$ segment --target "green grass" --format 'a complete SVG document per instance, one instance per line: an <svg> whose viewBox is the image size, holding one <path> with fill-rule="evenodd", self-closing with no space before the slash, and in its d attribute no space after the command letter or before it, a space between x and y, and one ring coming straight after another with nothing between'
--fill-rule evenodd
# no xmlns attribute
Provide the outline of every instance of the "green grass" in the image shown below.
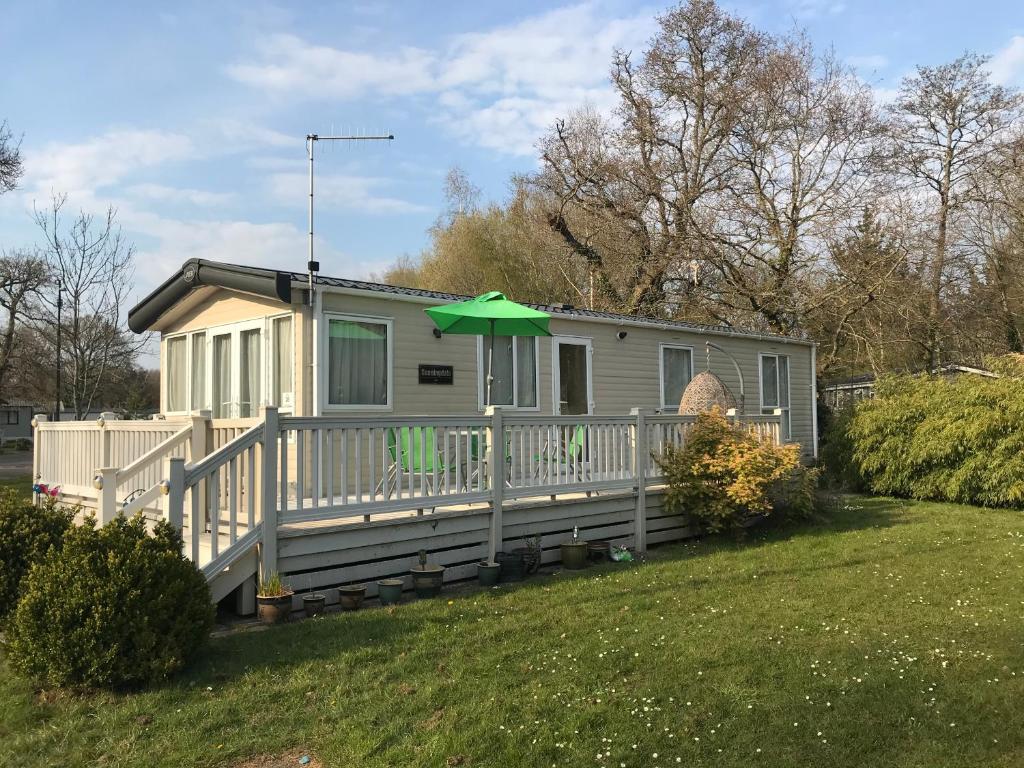
<svg viewBox="0 0 1024 768"><path fill-rule="evenodd" d="M392 609L332 615L262 632L238 633L215 641L203 660L186 677L147 693L41 696L0 666L0 765L214 766L301 746L327 766L744 766L1018 766L1024 764L1024 523L1022 513L946 505L852 498L821 522L735 541L719 539L656 549L647 565L601 567L581 574L537 577L516 588L457 593Z"/></svg>
<svg viewBox="0 0 1024 768"><path fill-rule="evenodd" d="M10 478L0 478L0 488L13 488L27 496L32 495L32 480L30 475Z"/></svg>

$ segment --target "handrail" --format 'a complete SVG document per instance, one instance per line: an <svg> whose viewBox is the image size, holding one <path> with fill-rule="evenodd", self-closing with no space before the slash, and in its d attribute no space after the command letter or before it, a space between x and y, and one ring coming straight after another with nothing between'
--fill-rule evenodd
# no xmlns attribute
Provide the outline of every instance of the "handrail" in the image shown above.
<svg viewBox="0 0 1024 768"><path fill-rule="evenodd" d="M177 447L190 437L192 428L190 423L182 429L156 446L148 452L125 467L117 471L115 476L118 487L137 474L163 458L164 454Z"/></svg>
<svg viewBox="0 0 1024 768"><path fill-rule="evenodd" d="M262 536L263 523L259 522L250 530L240 537L230 546L200 569L205 578L209 581L225 570L229 568L257 544Z"/></svg>
<svg viewBox="0 0 1024 768"><path fill-rule="evenodd" d="M128 517L143 509L147 504L156 499L162 494L166 480L162 480L155 485L137 496L121 508L121 514Z"/></svg>
<svg viewBox="0 0 1024 768"><path fill-rule="evenodd" d="M263 437L264 423L260 422L232 440L213 453L185 468L185 488L190 487L207 475L225 464L241 452L259 442Z"/></svg>
<svg viewBox="0 0 1024 768"><path fill-rule="evenodd" d="M360 416L356 417L338 416L304 417L281 417L279 421L279 431L342 428L361 429L395 427L485 427L491 422L487 416L411 416Z"/></svg>

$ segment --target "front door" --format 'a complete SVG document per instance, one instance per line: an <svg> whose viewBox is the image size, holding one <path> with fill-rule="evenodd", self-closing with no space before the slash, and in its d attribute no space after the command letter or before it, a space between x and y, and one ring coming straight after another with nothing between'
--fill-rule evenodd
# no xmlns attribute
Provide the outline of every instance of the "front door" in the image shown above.
<svg viewBox="0 0 1024 768"><path fill-rule="evenodd" d="M553 398L555 415L580 415L593 413L591 358L591 339L572 337L554 337L552 341Z"/></svg>

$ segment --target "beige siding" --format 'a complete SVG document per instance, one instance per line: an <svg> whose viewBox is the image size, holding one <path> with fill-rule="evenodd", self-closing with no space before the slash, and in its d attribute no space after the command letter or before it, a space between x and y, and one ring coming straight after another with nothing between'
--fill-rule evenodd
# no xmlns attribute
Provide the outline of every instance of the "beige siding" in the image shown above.
<svg viewBox="0 0 1024 768"><path fill-rule="evenodd" d="M759 353L787 354L790 358L790 389L793 437L810 454L812 441L813 377L811 347L805 343L788 343L783 340L711 334L555 317L550 323L553 334L589 338L593 347L593 405L596 414L624 414L634 407L655 408L660 406L660 351L662 343L692 346L694 373L706 368L704 341L711 340L734 355L744 376L747 413L760 412ZM326 292L320 294L324 312L390 319L394 324L391 410L337 411L341 413L386 413L417 415L435 415L477 412L479 405L478 337L446 335L439 339L432 335L433 325L423 311L430 303L402 300L391 296ZM281 303L220 291L176 320L163 335L275 315L287 310ZM308 308L295 306L296 414L313 415L313 342ZM540 338L538 346L541 413L553 412L552 339ZM418 384L418 364L445 364L454 366L454 385ZM717 350L711 350L711 370L720 376L738 398L740 388L732 362ZM322 398L327 380L321 378L317 386ZM326 352L321 339L317 359ZM624 329L627 335L620 341L616 334ZM327 366L318 366L322 378Z"/></svg>

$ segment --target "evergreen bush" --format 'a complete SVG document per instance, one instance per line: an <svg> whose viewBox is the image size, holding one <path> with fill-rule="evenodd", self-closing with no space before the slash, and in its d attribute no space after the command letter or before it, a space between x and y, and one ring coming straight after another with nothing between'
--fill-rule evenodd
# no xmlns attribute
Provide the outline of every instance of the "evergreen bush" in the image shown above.
<svg viewBox="0 0 1024 768"><path fill-rule="evenodd" d="M0 625L4 622L13 611L18 599L21 581L33 564L42 560L52 548L59 547L65 533L71 525L75 510L59 506L50 498L45 499L37 508L30 499L9 488L0 490Z"/></svg>
<svg viewBox="0 0 1024 768"><path fill-rule="evenodd" d="M138 515L130 520L120 517L100 528L88 525L74 527L65 534L63 546L32 567L23 584L23 594L8 628L8 651L12 666L38 681L54 686L135 687L155 683L182 669L205 643L213 624L213 608L205 578L182 553L181 534L165 522L158 523L152 535L147 532L145 521Z"/></svg>

